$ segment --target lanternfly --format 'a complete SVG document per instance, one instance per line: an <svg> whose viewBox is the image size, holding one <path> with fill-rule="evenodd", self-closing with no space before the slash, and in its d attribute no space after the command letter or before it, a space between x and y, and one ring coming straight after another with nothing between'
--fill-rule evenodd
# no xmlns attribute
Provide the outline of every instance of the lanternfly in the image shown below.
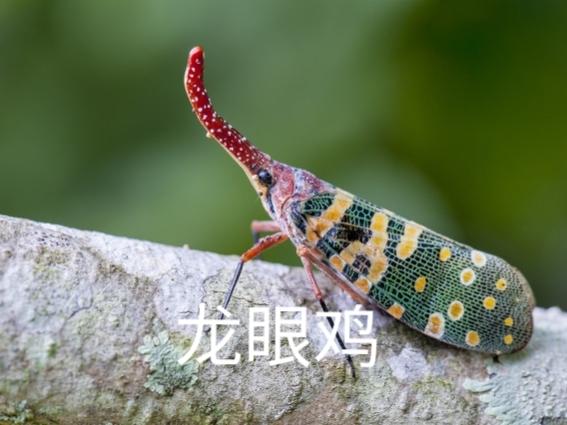
<svg viewBox="0 0 567 425"><path fill-rule="evenodd" d="M226 307L238 280L244 263L251 260L267 249L289 239L296 247L315 295L323 309L327 310L312 269L316 266L358 302L369 307L379 307L404 324L429 336L457 347L493 354L509 353L522 349L528 342L532 333L532 314L534 299L528 283L519 271L500 258L459 243L340 189L308 172L273 160L257 148L215 112L203 83L204 55L200 46L190 51L184 81L187 94L194 111L210 137L215 138L242 168L257 192L272 221L252 222L252 233L270 232L271 234L260 239L242 255L224 301ZM338 343L344 347L339 335Z"/></svg>

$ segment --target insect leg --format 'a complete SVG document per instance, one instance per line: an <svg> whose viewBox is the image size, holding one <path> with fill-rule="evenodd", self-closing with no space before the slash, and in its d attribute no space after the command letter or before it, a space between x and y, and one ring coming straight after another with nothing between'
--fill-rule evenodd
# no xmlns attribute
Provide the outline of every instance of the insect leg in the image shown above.
<svg viewBox="0 0 567 425"><path fill-rule="evenodd" d="M241 255L239 262L229 285L229 288L224 298L222 307L226 309L229 303L241 273L244 263L245 263L255 258L264 251L287 240L288 236L281 232L279 232L262 238L249 249ZM225 314L221 313L219 319L223 318Z"/></svg>
<svg viewBox="0 0 567 425"><path fill-rule="evenodd" d="M329 311L327 306L323 299L322 293L316 281L313 271L312 264L310 260L304 256L300 255L300 258L302 262L309 281L310 281L314 294L316 298L319 302L323 311L327 312ZM346 353L345 357L351 369L352 378L356 379L355 369L351 355ZM336 338L337 342L343 351L346 347L340 335L340 332L337 331ZM330 327L334 330L334 321L330 316L326 316L327 320Z"/></svg>
<svg viewBox="0 0 567 425"><path fill-rule="evenodd" d="M251 230L254 243L257 243L259 239L259 234L263 232L280 232L281 230L278 224L274 221L259 221L255 220L251 222Z"/></svg>

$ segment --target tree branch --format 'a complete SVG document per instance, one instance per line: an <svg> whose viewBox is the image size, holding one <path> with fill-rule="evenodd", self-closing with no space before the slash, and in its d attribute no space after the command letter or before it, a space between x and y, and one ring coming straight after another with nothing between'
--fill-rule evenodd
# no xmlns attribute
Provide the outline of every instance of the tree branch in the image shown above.
<svg viewBox="0 0 567 425"><path fill-rule="evenodd" d="M353 424L365 423L416 424L567 423L567 315L557 309L535 309L535 336L526 351L500 358L499 364L489 357L445 346L375 312L374 317L378 359L373 369L358 369L359 379L353 381L340 354L315 362L315 356L327 341L313 312L319 311L301 269L256 261L246 265L229 311L246 325L250 306L307 306L309 344L302 352L312 364L306 368L295 362L270 367L268 357L248 362L247 326L240 326L227 352L240 352L243 358L236 366L221 366L191 361L183 366L176 363L195 337L195 327L178 324L180 318L195 318L199 304L205 302L210 316L221 301L236 263L236 258L0 216L0 423L77 424L215 423L226 424L256 423ZM352 310L355 303L321 276L320 281L331 309ZM208 336L201 343L207 349ZM355 357L355 364L366 359Z"/></svg>

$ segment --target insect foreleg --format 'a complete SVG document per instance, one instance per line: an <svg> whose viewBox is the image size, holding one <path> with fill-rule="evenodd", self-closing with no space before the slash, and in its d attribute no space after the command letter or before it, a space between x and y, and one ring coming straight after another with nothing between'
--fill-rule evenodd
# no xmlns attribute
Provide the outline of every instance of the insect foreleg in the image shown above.
<svg viewBox="0 0 567 425"><path fill-rule="evenodd" d="M322 293L317 283L313 272L313 268L310 260L304 256L301 255L301 250L298 250L298 253L303 264L306 274L311 285L313 291L316 298L319 302L321 307L324 312L329 312L328 307L324 301ZM350 368L353 379L356 379L355 369L352 358L348 353L345 356ZM342 350L347 349L342 339L339 331L337 331L336 336L337 343L338 343ZM335 326L333 319L329 316L326 316L329 325L333 330Z"/></svg>
<svg viewBox="0 0 567 425"><path fill-rule="evenodd" d="M287 240L288 236L281 232L266 236L257 242L249 249L241 255L239 262L229 285L229 289L225 295L222 308L226 309L229 303L241 273L244 263L245 263L255 258L266 250ZM219 317L221 320L225 315L221 313Z"/></svg>
<svg viewBox="0 0 567 425"><path fill-rule="evenodd" d="M271 233L280 232L281 230L279 225L274 221L259 221L255 220L251 222L251 230L254 244L259 241L259 234L265 232Z"/></svg>

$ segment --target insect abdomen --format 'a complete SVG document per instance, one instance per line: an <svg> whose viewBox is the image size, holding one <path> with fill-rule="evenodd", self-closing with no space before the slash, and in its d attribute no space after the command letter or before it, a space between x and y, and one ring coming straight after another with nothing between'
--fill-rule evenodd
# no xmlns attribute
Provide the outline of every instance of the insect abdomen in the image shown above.
<svg viewBox="0 0 567 425"><path fill-rule="evenodd" d="M416 223L409 221L340 190L336 192L318 194L298 206L292 220L305 239L303 243L319 254L321 260L345 280L363 292L380 307L405 324L430 336L456 346L489 353L503 353L515 351L525 346L531 337L533 298L530 288L520 272L498 257L478 251L431 231Z"/></svg>

